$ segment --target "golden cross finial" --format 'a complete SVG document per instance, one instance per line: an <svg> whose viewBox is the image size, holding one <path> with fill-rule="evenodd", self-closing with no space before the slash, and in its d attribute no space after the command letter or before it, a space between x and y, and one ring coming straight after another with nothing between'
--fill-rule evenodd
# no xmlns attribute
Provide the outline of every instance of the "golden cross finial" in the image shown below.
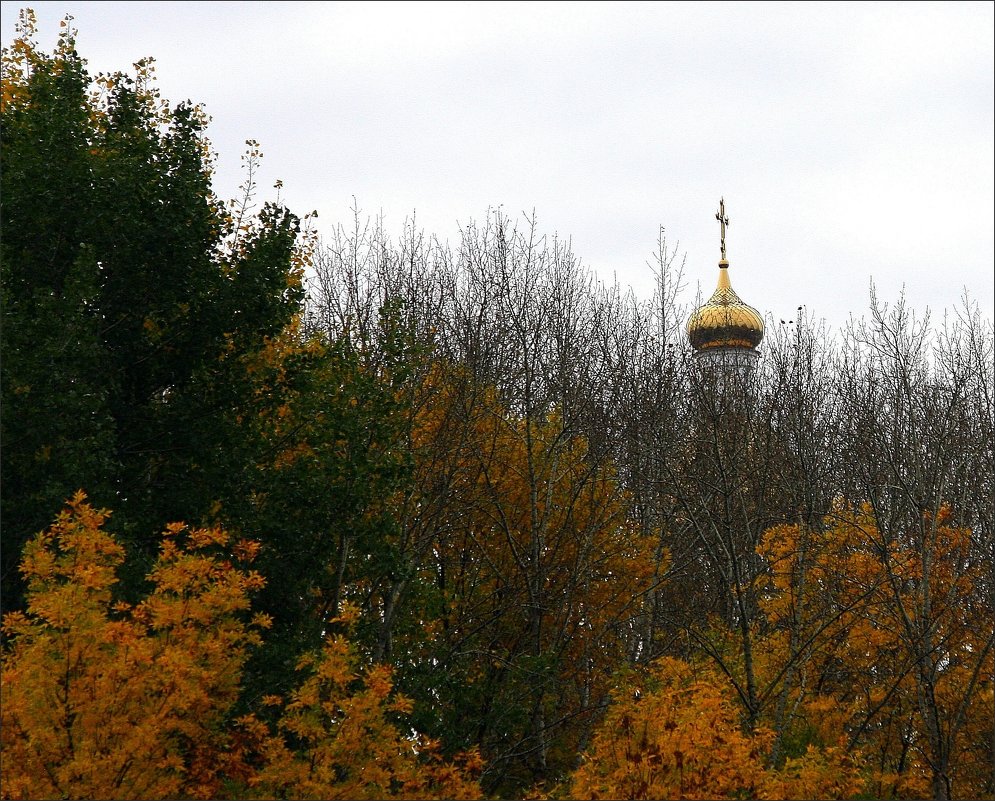
<svg viewBox="0 0 995 801"><path fill-rule="evenodd" d="M722 261L726 261L726 254L725 237L726 227L729 223L729 220L725 213L724 204L724 198L720 198L720 206L719 210L715 216L720 223L720 235L721 257Z"/></svg>

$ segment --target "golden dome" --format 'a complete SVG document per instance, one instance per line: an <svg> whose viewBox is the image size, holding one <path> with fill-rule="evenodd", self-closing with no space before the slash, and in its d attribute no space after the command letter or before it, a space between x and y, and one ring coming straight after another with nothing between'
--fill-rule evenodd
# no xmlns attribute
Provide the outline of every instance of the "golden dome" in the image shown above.
<svg viewBox="0 0 995 801"><path fill-rule="evenodd" d="M688 336L693 347L697 350L721 347L744 348L756 349L764 337L764 324L762 318L756 310L743 302L732 288L728 276L728 262L723 258L719 263L719 276L717 288L709 300L692 314L687 325Z"/></svg>

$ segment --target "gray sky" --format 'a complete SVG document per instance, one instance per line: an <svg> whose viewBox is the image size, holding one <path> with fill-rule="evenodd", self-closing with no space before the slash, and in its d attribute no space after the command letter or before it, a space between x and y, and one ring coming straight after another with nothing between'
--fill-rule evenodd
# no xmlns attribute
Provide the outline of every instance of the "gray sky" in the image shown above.
<svg viewBox="0 0 995 801"><path fill-rule="evenodd" d="M258 139L266 156L259 180L264 188L283 180L282 198L298 214L317 208L319 231L350 220L354 196L364 216L383 215L386 227L399 235L405 218L416 212L417 226L455 243L460 224L483 219L490 206L519 217L534 210L542 231L571 238L575 253L598 274L649 295L654 280L649 266L660 225L687 260L688 297L714 289L719 255L717 205L723 195L730 220L727 241L732 283L744 300L776 318L790 318L799 304L837 329L851 315L866 315L872 278L882 300L895 301L904 285L911 306L938 315L958 304L965 286L989 319L995 317L993 43L993 3L487 3L35 2L43 48L51 49L63 14L72 14L91 73L124 69L143 56L154 56L163 97L203 103L213 120L208 132L219 155L216 189L223 199L235 194L244 139ZM3 45L12 42L19 3L3 2Z"/></svg>

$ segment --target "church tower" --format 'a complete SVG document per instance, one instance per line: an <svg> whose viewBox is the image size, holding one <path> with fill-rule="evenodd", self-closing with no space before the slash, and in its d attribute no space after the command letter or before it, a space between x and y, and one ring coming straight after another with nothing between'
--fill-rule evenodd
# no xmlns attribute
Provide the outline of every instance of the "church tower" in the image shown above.
<svg viewBox="0 0 995 801"><path fill-rule="evenodd" d="M741 376L749 373L759 356L757 349L764 336L764 322L757 310L743 302L732 288L729 277L729 263L726 257L725 233L729 223L722 198L716 218L720 224L721 259L718 264L719 272L717 288L707 302L692 313L687 325L688 338L695 351L695 359L704 367L717 369L724 372L730 369Z"/></svg>

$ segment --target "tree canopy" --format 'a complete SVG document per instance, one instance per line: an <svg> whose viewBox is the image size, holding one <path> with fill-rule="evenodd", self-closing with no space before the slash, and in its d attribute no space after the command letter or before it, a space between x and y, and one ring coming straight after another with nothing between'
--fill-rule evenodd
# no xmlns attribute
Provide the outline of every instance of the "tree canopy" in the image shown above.
<svg viewBox="0 0 995 801"><path fill-rule="evenodd" d="M259 145L249 141L242 197L223 203L211 190L214 161L202 108L160 99L149 59L129 73L90 76L67 18L52 54L41 51L29 10L3 57L0 196L3 686L0 793L4 798L479 798L995 797L995 336L969 301L936 326L904 305L871 299L870 316L833 337L807 317L770 331L755 370L735 381L718 380L691 357L683 329L682 266L660 234L657 293L645 300L599 281L560 238L544 236L537 222L490 212L449 246L407 224L397 239L361 217L323 232L277 203L255 204Z"/></svg>

